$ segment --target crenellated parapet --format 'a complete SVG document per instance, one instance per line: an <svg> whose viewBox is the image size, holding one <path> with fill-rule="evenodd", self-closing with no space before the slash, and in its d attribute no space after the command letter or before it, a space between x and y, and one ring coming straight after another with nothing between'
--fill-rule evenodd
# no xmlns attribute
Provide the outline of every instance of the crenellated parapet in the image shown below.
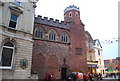
<svg viewBox="0 0 120 81"><path fill-rule="evenodd" d="M79 7L78 7L74 5L71 5L65 9L64 12L65 14L67 11L74 10L79 11Z"/></svg>
<svg viewBox="0 0 120 81"><path fill-rule="evenodd" d="M47 17L42 18L42 16L38 15L39 16L35 17L35 23L38 23L52 26L60 28L69 29L69 24L67 22L65 25L64 21L62 21L60 22L59 20L55 19L55 20L52 18L47 19L49 18Z"/></svg>

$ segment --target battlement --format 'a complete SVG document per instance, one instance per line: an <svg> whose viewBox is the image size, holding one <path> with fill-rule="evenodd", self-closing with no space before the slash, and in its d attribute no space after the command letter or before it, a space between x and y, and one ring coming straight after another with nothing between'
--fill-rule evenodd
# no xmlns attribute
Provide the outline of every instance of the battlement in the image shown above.
<svg viewBox="0 0 120 81"><path fill-rule="evenodd" d="M39 15L36 17L35 18L35 23L38 23L52 26L60 28L69 29L69 24L67 22L65 25L64 21L61 21L61 22L57 19L53 20L55 19L51 18L48 19L48 17L41 18L43 17Z"/></svg>
<svg viewBox="0 0 120 81"><path fill-rule="evenodd" d="M71 5L65 9L64 12L65 13L70 10L74 10L79 11L79 7L78 7L74 5Z"/></svg>

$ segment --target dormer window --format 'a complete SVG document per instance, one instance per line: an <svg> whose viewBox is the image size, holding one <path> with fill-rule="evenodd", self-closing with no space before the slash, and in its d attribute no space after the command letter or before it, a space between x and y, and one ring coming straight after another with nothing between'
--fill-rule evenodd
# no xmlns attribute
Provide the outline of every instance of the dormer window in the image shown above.
<svg viewBox="0 0 120 81"><path fill-rule="evenodd" d="M17 20L18 16L15 14L11 14L10 23L9 22L9 27L14 28L16 28Z"/></svg>

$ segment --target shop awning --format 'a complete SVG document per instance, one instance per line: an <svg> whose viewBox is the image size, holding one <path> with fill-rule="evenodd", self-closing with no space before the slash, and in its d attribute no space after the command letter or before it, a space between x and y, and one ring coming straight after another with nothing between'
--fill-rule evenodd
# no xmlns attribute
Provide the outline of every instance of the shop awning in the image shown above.
<svg viewBox="0 0 120 81"><path fill-rule="evenodd" d="M87 64L89 68L90 67L98 68L97 65L91 64Z"/></svg>

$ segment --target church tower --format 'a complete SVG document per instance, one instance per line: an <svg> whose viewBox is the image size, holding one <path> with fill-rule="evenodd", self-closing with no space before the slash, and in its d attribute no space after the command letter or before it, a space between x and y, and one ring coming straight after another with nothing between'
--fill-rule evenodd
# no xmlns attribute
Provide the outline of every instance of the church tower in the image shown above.
<svg viewBox="0 0 120 81"><path fill-rule="evenodd" d="M64 21L65 23L70 22L72 22L76 24L80 24L80 16L79 7L72 5L71 5L65 9L64 12Z"/></svg>

